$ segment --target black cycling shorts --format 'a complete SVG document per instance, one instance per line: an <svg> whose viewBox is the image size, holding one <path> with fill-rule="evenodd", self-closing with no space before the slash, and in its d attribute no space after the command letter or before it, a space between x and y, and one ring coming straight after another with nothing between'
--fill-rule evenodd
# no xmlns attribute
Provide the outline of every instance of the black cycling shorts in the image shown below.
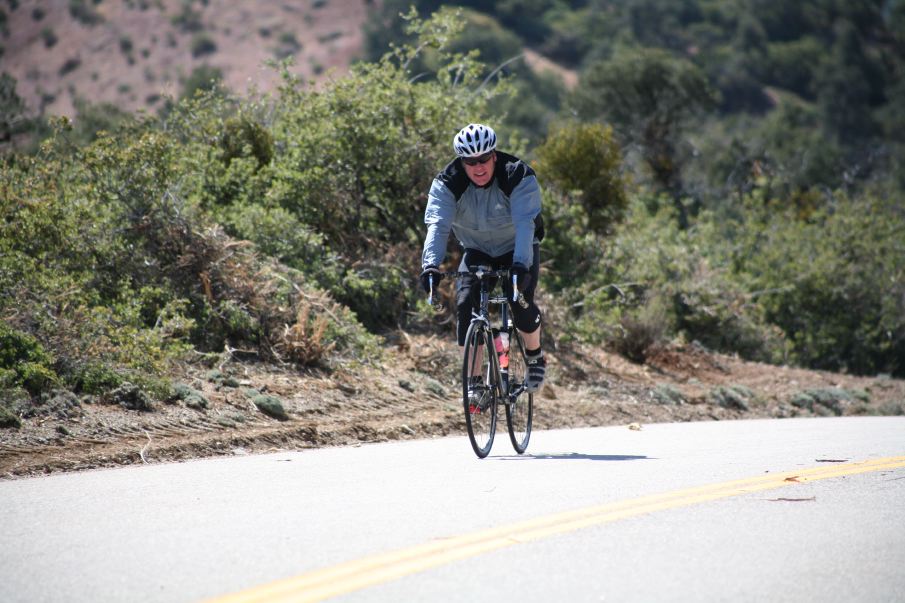
<svg viewBox="0 0 905 603"><path fill-rule="evenodd" d="M527 309L518 304L511 304L514 325L522 332L531 333L537 330L541 323L541 312L533 300L539 274L539 244L535 243L533 247L533 262L529 269L531 280L523 295L528 304ZM457 336L459 345L464 346L468 327L472 318L472 311L480 304L480 285L476 276L467 275L458 278L456 286L457 314ZM512 265L513 253L508 253L502 256L494 257L475 249L465 249L458 271L463 272L468 271L469 266L487 266L495 270L509 269ZM505 295L511 299L512 293L512 283L504 278L503 287Z"/></svg>

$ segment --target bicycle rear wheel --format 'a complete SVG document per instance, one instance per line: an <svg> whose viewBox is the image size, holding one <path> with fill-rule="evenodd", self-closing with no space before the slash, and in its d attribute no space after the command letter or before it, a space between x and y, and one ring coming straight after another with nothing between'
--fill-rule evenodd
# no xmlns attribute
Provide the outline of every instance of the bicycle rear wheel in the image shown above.
<svg viewBox="0 0 905 603"><path fill-rule="evenodd" d="M495 353L492 343L492 337L489 330L479 323L473 322L467 332L464 351L462 375L463 399L467 430L473 450L480 459L486 457L492 446L496 430L497 414L497 393L491 353Z"/></svg>
<svg viewBox="0 0 905 603"><path fill-rule="evenodd" d="M533 394L526 391L527 366L524 343L520 334L516 329L512 329L510 340L509 367L509 379L510 387L506 401L506 417L509 436L514 449L518 454L522 454L526 451L531 435L533 416Z"/></svg>

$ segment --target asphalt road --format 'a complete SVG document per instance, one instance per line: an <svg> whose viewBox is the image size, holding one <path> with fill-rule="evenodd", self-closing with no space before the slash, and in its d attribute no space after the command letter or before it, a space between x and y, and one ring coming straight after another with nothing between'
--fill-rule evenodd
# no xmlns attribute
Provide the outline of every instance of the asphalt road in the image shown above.
<svg viewBox="0 0 905 603"><path fill-rule="evenodd" d="M477 460L463 437L154 465L0 482L0 602L78 601L299 601L337 595L341 601L905 601L905 416L644 425L640 432L621 427L535 433L526 456L514 456L504 433L499 435L490 458Z"/></svg>

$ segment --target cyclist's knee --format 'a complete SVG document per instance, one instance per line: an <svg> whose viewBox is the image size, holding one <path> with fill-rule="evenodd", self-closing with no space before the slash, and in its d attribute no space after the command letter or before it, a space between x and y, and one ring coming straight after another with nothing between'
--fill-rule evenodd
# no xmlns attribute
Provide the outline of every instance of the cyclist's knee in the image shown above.
<svg viewBox="0 0 905 603"><path fill-rule="evenodd" d="M534 333L541 325L541 314L539 308L533 303L527 308L513 307L513 322L518 329L524 333Z"/></svg>

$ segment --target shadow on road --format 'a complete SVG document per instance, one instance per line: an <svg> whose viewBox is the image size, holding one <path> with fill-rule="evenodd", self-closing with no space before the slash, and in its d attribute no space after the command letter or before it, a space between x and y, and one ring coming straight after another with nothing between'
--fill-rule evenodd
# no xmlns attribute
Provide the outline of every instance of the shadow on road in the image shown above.
<svg viewBox="0 0 905 603"><path fill-rule="evenodd" d="M600 455L577 453L571 453L545 454L529 454L517 456L490 457L496 460L580 460L603 461L625 461L649 459L651 457L634 455Z"/></svg>

